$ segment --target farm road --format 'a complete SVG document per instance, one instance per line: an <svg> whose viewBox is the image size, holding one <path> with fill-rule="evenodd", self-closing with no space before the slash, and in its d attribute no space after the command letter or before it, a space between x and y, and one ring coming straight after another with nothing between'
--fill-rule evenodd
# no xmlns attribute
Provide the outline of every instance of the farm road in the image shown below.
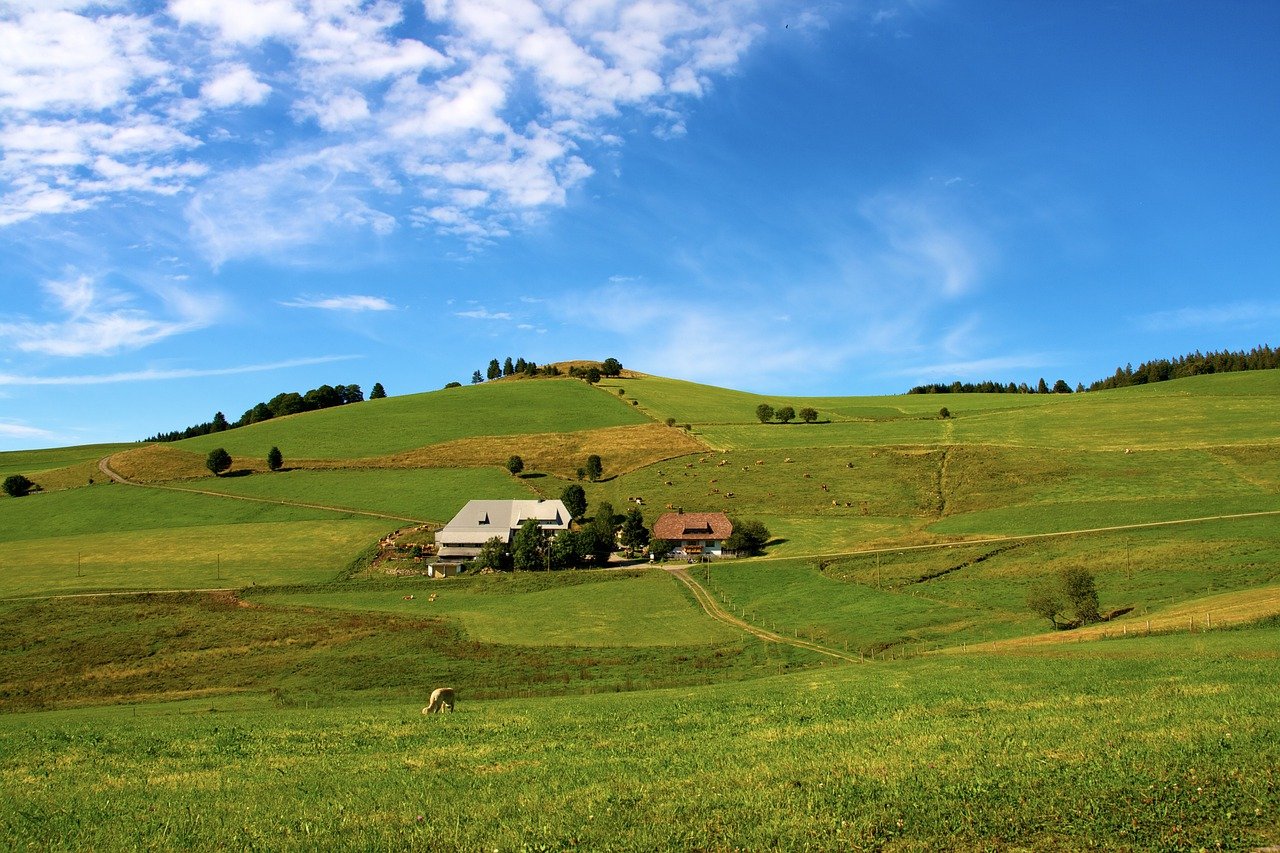
<svg viewBox="0 0 1280 853"><path fill-rule="evenodd" d="M766 641L788 644L813 651L848 662L856 663L860 662L858 657L795 637L789 637L761 628L735 616L722 608L711 593L700 584L681 566L665 570L687 586L702 608L711 618L744 631Z"/></svg>
<svg viewBox="0 0 1280 853"><path fill-rule="evenodd" d="M417 524L427 524L427 520L370 511L327 505L305 503L293 501L238 495L200 489L142 483L128 479L111 468L109 463L110 457L105 457L99 461L98 466L102 473L117 483L138 487L192 493L244 501L277 505L282 505L399 521Z"/></svg>

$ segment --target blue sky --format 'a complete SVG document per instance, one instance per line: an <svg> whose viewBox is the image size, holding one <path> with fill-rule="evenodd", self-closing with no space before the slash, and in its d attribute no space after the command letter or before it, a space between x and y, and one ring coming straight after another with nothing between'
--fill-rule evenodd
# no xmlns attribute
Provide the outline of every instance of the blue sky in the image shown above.
<svg viewBox="0 0 1280 853"><path fill-rule="evenodd" d="M1263 2L819 2L615 0L168 0L8 0L0 12L0 450L131 439L242 411L283 391L381 381L392 395L435 389L509 355L538 361L613 357L638 370L779 395L896 393L921 382L977 379L1093 381L1127 361L1280 341L1280 4Z"/></svg>

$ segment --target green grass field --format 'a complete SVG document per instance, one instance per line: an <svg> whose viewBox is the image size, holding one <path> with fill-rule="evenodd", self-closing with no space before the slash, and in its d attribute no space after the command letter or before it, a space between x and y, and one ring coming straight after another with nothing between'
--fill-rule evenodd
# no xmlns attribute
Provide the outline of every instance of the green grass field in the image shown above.
<svg viewBox="0 0 1280 853"><path fill-rule="evenodd" d="M208 478L176 485L221 493L378 512L441 523L448 522L467 501L479 494L492 499L528 499L536 495L527 482L495 468L473 469L413 469L317 471L301 470L260 473L242 477Z"/></svg>
<svg viewBox="0 0 1280 853"><path fill-rule="evenodd" d="M739 683L604 695L476 702L463 695L453 716L423 718L418 703L278 708L248 697L0 716L0 828L11 846L109 849L159 847L204 850L232 848L657 849L1006 849L1247 850L1280 840L1280 694L1273 688L1280 632L1275 626L1187 639L1168 637L1068 647L1046 654L961 656L833 668Z"/></svg>
<svg viewBox="0 0 1280 853"><path fill-rule="evenodd" d="M578 380L558 379L538 381L491 383L371 401L281 418L229 431L180 441L174 446L203 454L216 447L226 448L231 455L264 459L271 446L278 446L286 458L349 459L383 455L467 437L565 432L646 423L649 419L629 405Z"/></svg>
<svg viewBox="0 0 1280 853"><path fill-rule="evenodd" d="M693 607L677 582L661 570L622 572L613 570L562 574L463 578L449 584L389 586L351 590L312 589L302 592L254 595L251 600L365 612L385 612L405 616L430 614L461 626L467 637L481 642L544 646L602 646L625 647L684 646L726 642L742 636L740 632L708 619ZM426 598L431 592L438 596L433 603Z"/></svg>
<svg viewBox="0 0 1280 853"><path fill-rule="evenodd" d="M650 465L647 443L675 433L631 435L636 468L585 486L592 505L641 497L649 524L668 506L762 520L774 535L766 557L689 568L730 611L756 626L867 658L851 665L798 646L766 641L707 615L686 588L660 569L527 573L434 580L352 573L382 536L415 520L446 521L469 499L559 495L575 469L571 458L526 481L468 457L446 467L343 468L181 480L181 490L102 483L96 461L130 444L0 454L0 469L47 483L45 492L0 503L0 834L15 849L235 848L662 849L1247 849L1280 842L1280 704L1274 678L1280 655L1280 515L1106 531L1097 528L1280 510L1280 371L1212 376L1084 395L910 395L870 398L772 398L660 378L502 382L341 407L177 443L200 457L215 445L256 460L277 444L289 459L343 462L469 439L587 430L676 419L708 448ZM1108 623L1056 633L1027 607L1027 594L1072 565L1092 571ZM759 402L818 408L823 424L760 425L753 413ZM431 689L445 683L460 690L459 714L425 718L418 713ZM1089 641L1113 626L1140 629L1156 621L1156 635ZM83 596L74 594L169 589L188 592ZM1211 623L1212 608L1245 614Z"/></svg>

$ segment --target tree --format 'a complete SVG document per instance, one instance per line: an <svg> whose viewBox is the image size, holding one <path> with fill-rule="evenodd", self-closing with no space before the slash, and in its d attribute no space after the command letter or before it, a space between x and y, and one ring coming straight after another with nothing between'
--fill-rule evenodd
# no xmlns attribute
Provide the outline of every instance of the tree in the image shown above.
<svg viewBox="0 0 1280 853"><path fill-rule="evenodd" d="M730 518L733 529L731 535L724 541L724 547L739 554L753 556L762 552L770 537L770 533L761 522L753 520L741 520Z"/></svg>
<svg viewBox="0 0 1280 853"><path fill-rule="evenodd" d="M586 465L586 473L588 478L593 482L599 481L603 473L602 461L600 455L592 454L587 458Z"/></svg>
<svg viewBox="0 0 1280 853"><path fill-rule="evenodd" d="M1064 569L1061 574L1061 581L1064 598L1072 610L1078 623L1083 624L1099 621L1101 617L1099 610L1099 599L1094 575L1084 567L1075 566Z"/></svg>
<svg viewBox="0 0 1280 853"><path fill-rule="evenodd" d="M621 363L615 358L610 357L605 359L600 368L601 372L606 376L612 377L616 377L620 375L622 368Z"/></svg>
<svg viewBox="0 0 1280 853"><path fill-rule="evenodd" d="M939 418L944 419L950 419L951 414L948 408L944 406L940 408L938 414Z"/></svg>
<svg viewBox="0 0 1280 853"><path fill-rule="evenodd" d="M516 372L511 358L509 355L503 363L502 370L502 374L504 377L513 375Z"/></svg>
<svg viewBox="0 0 1280 853"><path fill-rule="evenodd" d="M473 373L471 382L474 384L481 384L484 380L480 370L476 369Z"/></svg>
<svg viewBox="0 0 1280 853"><path fill-rule="evenodd" d="M761 423L767 423L773 419L775 413L773 408L770 404L762 403L755 408L756 415Z"/></svg>
<svg viewBox="0 0 1280 853"><path fill-rule="evenodd" d="M581 518L585 515L588 505L584 488L577 484L571 484L562 491L561 500L573 519Z"/></svg>
<svg viewBox="0 0 1280 853"><path fill-rule="evenodd" d="M585 551L592 556L595 565L600 566L607 564L610 555L614 549L616 543L615 534L616 528L612 504L603 501L597 508L594 518L582 531L585 537Z"/></svg>
<svg viewBox="0 0 1280 853"><path fill-rule="evenodd" d="M209 453L206 459L206 467L217 476L231 467L233 459L224 448L216 448Z"/></svg>
<svg viewBox="0 0 1280 853"><path fill-rule="evenodd" d="M12 497L22 497L28 495L37 485L22 474L14 474L7 477L3 483L3 489L5 493Z"/></svg>
<svg viewBox="0 0 1280 853"><path fill-rule="evenodd" d="M227 430L229 428L229 424L223 413L220 411L215 413L211 425L211 432L219 432Z"/></svg>
<svg viewBox="0 0 1280 853"><path fill-rule="evenodd" d="M1036 393L1043 394L1049 393L1049 388L1044 378L1042 376L1039 380L1036 391Z"/></svg>
<svg viewBox="0 0 1280 853"><path fill-rule="evenodd" d="M511 551L513 568L517 570L532 570L542 568L544 563L542 530L537 519L525 519L513 538Z"/></svg>
<svg viewBox="0 0 1280 853"><path fill-rule="evenodd" d="M799 410L798 413L799 418L804 422L810 424L815 422L818 418L818 413L816 409L809 407L804 407Z"/></svg>
<svg viewBox="0 0 1280 853"><path fill-rule="evenodd" d="M512 455L507 461L506 466L507 470L513 475L519 475L524 469L524 464L522 458L518 455Z"/></svg>
<svg viewBox="0 0 1280 853"><path fill-rule="evenodd" d="M462 383L455 381L451 381L445 384L444 389L449 389L462 387Z"/></svg>
<svg viewBox="0 0 1280 853"><path fill-rule="evenodd" d="M478 554L471 562L471 567L477 571L487 568L496 571L505 571L508 566L509 555L507 554L505 541L498 537L492 537L483 544Z"/></svg>
<svg viewBox="0 0 1280 853"><path fill-rule="evenodd" d="M1060 627L1056 618L1064 611L1064 606L1060 595L1054 590L1046 585L1029 592L1026 600L1028 608L1035 614L1049 620L1054 629Z"/></svg>
<svg viewBox="0 0 1280 853"><path fill-rule="evenodd" d="M676 419L673 417L667 417L665 422L668 427L673 427L676 423Z"/></svg>
<svg viewBox="0 0 1280 853"><path fill-rule="evenodd" d="M371 391L369 397L370 400L383 399L387 396L386 392L383 386L380 382L376 382Z"/></svg>
<svg viewBox="0 0 1280 853"><path fill-rule="evenodd" d="M657 538L652 538L649 543L648 550L652 558L659 561L665 560L671 554L674 549L674 543L668 540Z"/></svg>
<svg viewBox="0 0 1280 853"><path fill-rule="evenodd" d="M594 366L587 368L584 375L587 382L593 385L599 383L602 377L601 371L597 367Z"/></svg>
<svg viewBox="0 0 1280 853"><path fill-rule="evenodd" d="M633 506L625 515L620 534L621 543L624 547L637 549L645 547L649 540L649 531L645 526L643 516L639 508Z"/></svg>
<svg viewBox="0 0 1280 853"><path fill-rule="evenodd" d="M582 565L585 552L583 544L583 538L580 532L565 529L556 533L549 544L551 567L556 568L575 568Z"/></svg>
<svg viewBox="0 0 1280 853"><path fill-rule="evenodd" d="M502 374L501 367L499 361L495 358L490 361L487 372L487 379L492 380L499 378Z"/></svg>
<svg viewBox="0 0 1280 853"><path fill-rule="evenodd" d="M785 424L788 423L795 418L796 414L794 409L790 406L785 406L775 411L775 416L780 422Z"/></svg>
<svg viewBox="0 0 1280 853"><path fill-rule="evenodd" d="M273 446L267 454L267 463L270 470L274 472L280 470L283 464L283 457L281 452L278 447Z"/></svg>
<svg viewBox="0 0 1280 853"><path fill-rule="evenodd" d="M1072 393L1072 390L1065 380L1059 378L1055 383L1052 389L1053 393L1058 394L1068 394Z"/></svg>

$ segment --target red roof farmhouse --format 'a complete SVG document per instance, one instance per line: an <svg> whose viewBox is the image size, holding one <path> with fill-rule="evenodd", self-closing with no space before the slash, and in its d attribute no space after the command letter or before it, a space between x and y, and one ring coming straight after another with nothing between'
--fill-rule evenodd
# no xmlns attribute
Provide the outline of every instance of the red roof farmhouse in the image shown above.
<svg viewBox="0 0 1280 853"><path fill-rule="evenodd" d="M706 555L718 556L722 554L724 541L732 534L733 527L726 514L718 512L698 513L668 512L660 516L654 525L654 537L672 542L677 551L689 556Z"/></svg>

